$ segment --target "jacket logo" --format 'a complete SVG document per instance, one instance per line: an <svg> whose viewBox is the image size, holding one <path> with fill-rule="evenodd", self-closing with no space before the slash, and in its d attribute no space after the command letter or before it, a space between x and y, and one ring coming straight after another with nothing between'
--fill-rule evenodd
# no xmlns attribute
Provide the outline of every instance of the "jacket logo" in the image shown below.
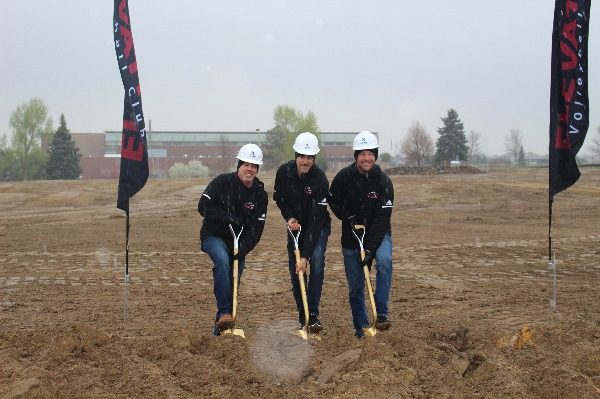
<svg viewBox="0 0 600 399"><path fill-rule="evenodd" d="M246 202L244 205L244 208L250 210L254 210L255 206L254 203L250 202Z"/></svg>
<svg viewBox="0 0 600 399"><path fill-rule="evenodd" d="M368 193L367 194L367 198L373 199L377 199L378 197L377 193L373 191L372 191Z"/></svg>
<svg viewBox="0 0 600 399"><path fill-rule="evenodd" d="M304 192L308 195L312 194L312 190L311 187L305 187L304 190Z"/></svg>

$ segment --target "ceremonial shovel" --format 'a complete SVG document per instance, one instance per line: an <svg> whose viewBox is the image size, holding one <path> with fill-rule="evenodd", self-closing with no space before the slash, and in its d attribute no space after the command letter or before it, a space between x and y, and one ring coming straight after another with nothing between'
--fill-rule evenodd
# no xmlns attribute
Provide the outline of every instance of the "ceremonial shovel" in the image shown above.
<svg viewBox="0 0 600 399"><path fill-rule="evenodd" d="M233 304L232 315L234 326L235 326L237 307L238 278L238 261L237 256L233 262ZM234 229L230 223L229 228L234 239L234 246L233 251L234 257L238 254L239 244L239 237L241 236L243 229L243 225L238 235L236 235ZM239 336L245 339L244 329L232 328L221 331L222 334L231 334Z"/></svg>
<svg viewBox="0 0 600 399"><path fill-rule="evenodd" d="M305 317L305 323L302 329L297 331L297 335L306 340L309 338L321 340L321 337L317 334L311 333L308 331L309 311L304 279L304 271L298 271L298 276ZM300 253L298 241L301 232L301 228L299 228L296 236L288 225L287 227L289 232L294 242L295 253L296 263L300 263Z"/></svg>
<svg viewBox="0 0 600 399"><path fill-rule="evenodd" d="M373 316L373 321L371 326L363 329L364 333L370 336L375 336L376 332L375 322L376 323L377 312L370 277L370 271L367 265L363 265L363 269L365 281L367 288ZM361 261L364 261L365 256L365 252L363 244L366 231L365 225L353 225L352 228L352 232L356 238L358 242L360 247L360 251ZM362 234L360 236L356 234L356 230L362 230Z"/></svg>

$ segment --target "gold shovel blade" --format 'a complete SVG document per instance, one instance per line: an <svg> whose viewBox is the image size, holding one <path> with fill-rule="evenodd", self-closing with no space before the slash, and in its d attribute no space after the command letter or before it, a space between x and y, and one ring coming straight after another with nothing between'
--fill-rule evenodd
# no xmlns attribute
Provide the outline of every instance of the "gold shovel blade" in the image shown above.
<svg viewBox="0 0 600 399"><path fill-rule="evenodd" d="M309 332L305 326L303 329L297 330L296 334L300 337L305 340L312 339L318 340L320 341L322 339L320 335L316 333L312 333L310 331Z"/></svg>
<svg viewBox="0 0 600 399"><path fill-rule="evenodd" d="M376 328L373 326L367 328L363 328L363 332L368 336L375 336L377 332Z"/></svg>
<svg viewBox="0 0 600 399"><path fill-rule="evenodd" d="M296 331L296 335L297 335L303 339L306 340L308 339L308 333L306 329L304 328Z"/></svg>
<svg viewBox="0 0 600 399"><path fill-rule="evenodd" d="M221 334L230 334L242 337L242 338L246 338L245 335L245 334L243 329L232 328L234 329L229 329L221 331Z"/></svg>

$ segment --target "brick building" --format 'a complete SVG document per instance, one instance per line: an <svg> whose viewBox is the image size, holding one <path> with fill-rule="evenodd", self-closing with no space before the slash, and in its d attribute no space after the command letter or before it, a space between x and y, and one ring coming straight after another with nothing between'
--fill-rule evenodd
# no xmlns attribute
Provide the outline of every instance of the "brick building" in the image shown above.
<svg viewBox="0 0 600 399"><path fill-rule="evenodd" d="M167 177L169 168L176 163L186 164L192 160L198 160L210 169L211 174L218 174L231 169L236 163L235 158L240 147L247 143L255 143L259 145L265 142L265 133L260 131L220 132L178 131L152 131L147 135L150 176L156 178ZM121 131L106 131L102 133L70 133L79 150L82 157L80 163L84 179L118 178L120 163ZM357 132L320 132L320 139L321 152L319 156L325 157L329 171L336 171L353 161L352 141Z"/></svg>

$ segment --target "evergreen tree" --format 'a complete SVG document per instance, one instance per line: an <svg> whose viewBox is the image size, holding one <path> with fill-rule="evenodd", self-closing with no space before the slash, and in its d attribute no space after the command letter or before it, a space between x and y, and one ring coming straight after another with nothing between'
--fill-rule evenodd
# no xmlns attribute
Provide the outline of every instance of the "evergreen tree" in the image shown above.
<svg viewBox="0 0 600 399"><path fill-rule="evenodd" d="M55 133L49 148L49 159L46 168L48 179L76 179L80 176L81 170L79 163L81 156L78 149L75 145L67 128L64 114L61 114L60 121L60 125Z"/></svg>
<svg viewBox="0 0 600 399"><path fill-rule="evenodd" d="M444 124L444 126L438 129L439 136L436 142L436 160L438 164L447 164L452 160L466 161L468 154L468 146L463 124L459 118L457 113L454 109L450 109L446 117L441 118Z"/></svg>

